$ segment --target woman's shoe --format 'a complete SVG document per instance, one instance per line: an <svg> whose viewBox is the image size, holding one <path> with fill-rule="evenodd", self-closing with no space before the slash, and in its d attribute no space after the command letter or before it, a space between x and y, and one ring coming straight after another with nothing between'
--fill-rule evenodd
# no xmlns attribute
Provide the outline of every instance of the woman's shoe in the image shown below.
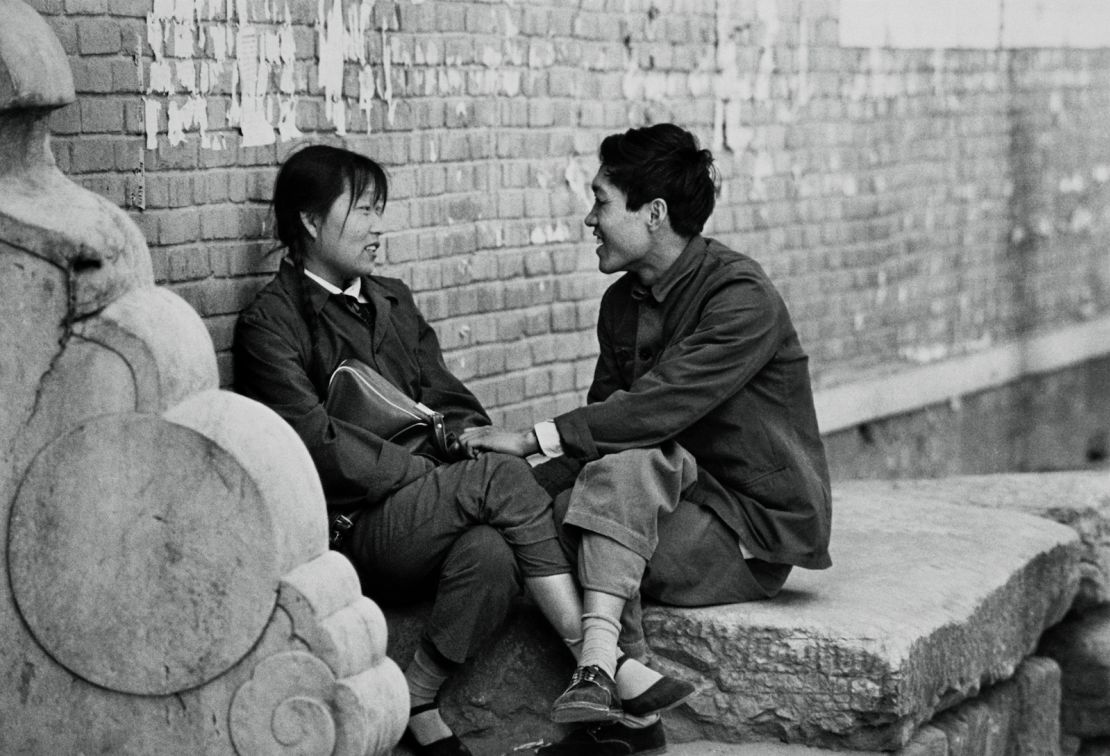
<svg viewBox="0 0 1110 756"><path fill-rule="evenodd" d="M630 699L622 700L622 707L625 713L639 717L643 717L669 710L678 706L691 697L696 691L696 687L690 682L667 676L663 676L642 693Z"/></svg>
<svg viewBox="0 0 1110 756"><path fill-rule="evenodd" d="M424 745L420 744L410 729L406 729L401 742L417 756L474 756L468 747L453 733L449 736ZM438 700L428 704L424 704L410 709L410 718L421 713L439 708Z"/></svg>

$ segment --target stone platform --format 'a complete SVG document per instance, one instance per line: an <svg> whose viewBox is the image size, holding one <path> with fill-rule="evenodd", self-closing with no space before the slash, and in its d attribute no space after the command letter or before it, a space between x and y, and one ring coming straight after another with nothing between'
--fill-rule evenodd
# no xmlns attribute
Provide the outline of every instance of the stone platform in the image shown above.
<svg viewBox="0 0 1110 756"><path fill-rule="evenodd" d="M1083 547L1074 529L1027 514L951 503L936 497L916 501L879 489L861 494L848 487L837 491L834 505L833 568L819 572L797 570L775 601L697 609L650 608L644 621L657 666L697 682L700 690L691 703L665 717L671 742L779 742L849 751L915 751L914 739L930 733L926 723L989 686L1012 678L1019 665L1033 652L1043 631L1063 618L1078 591ZM518 614L486 653L445 690L444 714L479 754L505 753L522 744L560 736L547 719L547 707L562 688L572 668L568 653L532 610ZM423 612L415 610L402 613L386 609L391 629L391 654L403 665L411 652ZM923 750L927 753L956 754L961 751Z"/></svg>
<svg viewBox="0 0 1110 756"><path fill-rule="evenodd" d="M1060 670L1051 660L1033 656L1022 663L1013 678L983 691L979 696L942 713L918 730L907 745L895 752L894 756L1044 756L1058 753L1060 740L1059 718L1055 715L1060 706ZM881 751L832 750L810 746L762 741L737 744L701 740L670 745L667 752L671 756L857 756L886 753Z"/></svg>
<svg viewBox="0 0 1110 756"><path fill-rule="evenodd" d="M969 475L929 479L879 480L862 480L839 483L836 487L840 496L851 498L880 498L893 504L926 504L933 501L962 503L1035 515L1069 526L1079 534L1083 545L1080 588L1074 607L1079 612L1110 602L1110 471L1077 471L1070 472Z"/></svg>

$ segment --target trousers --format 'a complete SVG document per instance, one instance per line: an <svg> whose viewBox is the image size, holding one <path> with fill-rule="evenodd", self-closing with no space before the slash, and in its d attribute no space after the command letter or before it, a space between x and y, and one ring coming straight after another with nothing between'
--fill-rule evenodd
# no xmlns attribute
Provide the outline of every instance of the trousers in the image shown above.
<svg viewBox="0 0 1110 756"><path fill-rule="evenodd" d="M433 599L432 609L422 637L448 661L460 663L468 659L505 619L513 597L521 591L521 577L538 577L571 572L571 567L559 542L548 494L533 480L528 464L517 457L487 452L476 459L442 465L358 514L341 549L358 570L364 594L386 606Z"/></svg>
<svg viewBox="0 0 1110 756"><path fill-rule="evenodd" d="M642 623L642 598L670 605L697 606L742 602L773 597L782 587L792 566L742 557L737 534L710 508L697 501L705 491L721 487L707 472L698 469L694 456L673 441L660 446L620 451L585 464L569 489L556 493L554 512L562 544L570 560L576 563L581 587L626 598L620 642L626 652L638 656L645 651Z"/></svg>

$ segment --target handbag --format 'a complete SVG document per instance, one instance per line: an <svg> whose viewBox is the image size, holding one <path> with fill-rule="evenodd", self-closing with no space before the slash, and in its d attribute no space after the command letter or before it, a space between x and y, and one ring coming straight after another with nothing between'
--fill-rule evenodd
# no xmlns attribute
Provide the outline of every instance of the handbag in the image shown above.
<svg viewBox="0 0 1110 756"><path fill-rule="evenodd" d="M413 453L432 456L442 461L452 460L453 435L446 432L443 415L408 396L369 365L357 359L346 359L340 363L330 377L324 407L330 416L364 428L393 443L404 447Z"/></svg>

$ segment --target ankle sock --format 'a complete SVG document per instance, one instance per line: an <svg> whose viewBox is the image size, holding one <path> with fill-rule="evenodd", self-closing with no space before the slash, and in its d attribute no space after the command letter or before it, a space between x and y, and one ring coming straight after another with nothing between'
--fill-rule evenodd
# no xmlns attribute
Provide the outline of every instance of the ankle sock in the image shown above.
<svg viewBox="0 0 1110 756"><path fill-rule="evenodd" d="M602 614L588 613L582 615L583 640L578 666L596 665L612 677L616 673L617 645L620 629L619 621Z"/></svg>
<svg viewBox="0 0 1110 756"><path fill-rule="evenodd" d="M436 658L439 654L421 644L415 653L412 661L404 673L409 688L410 698L410 709L419 712L410 714L408 728L421 746L450 736L452 732L443 720L435 701L441 687L452 671Z"/></svg>
<svg viewBox="0 0 1110 756"><path fill-rule="evenodd" d="M615 677L618 688L618 692L622 700L632 699L646 691L663 677L660 673L648 667L638 660L626 655L621 655L617 662Z"/></svg>
<svg viewBox="0 0 1110 756"><path fill-rule="evenodd" d="M453 733L441 716L438 708L433 708L410 716L407 726L412 735L420 745L424 746L439 740L450 737Z"/></svg>

